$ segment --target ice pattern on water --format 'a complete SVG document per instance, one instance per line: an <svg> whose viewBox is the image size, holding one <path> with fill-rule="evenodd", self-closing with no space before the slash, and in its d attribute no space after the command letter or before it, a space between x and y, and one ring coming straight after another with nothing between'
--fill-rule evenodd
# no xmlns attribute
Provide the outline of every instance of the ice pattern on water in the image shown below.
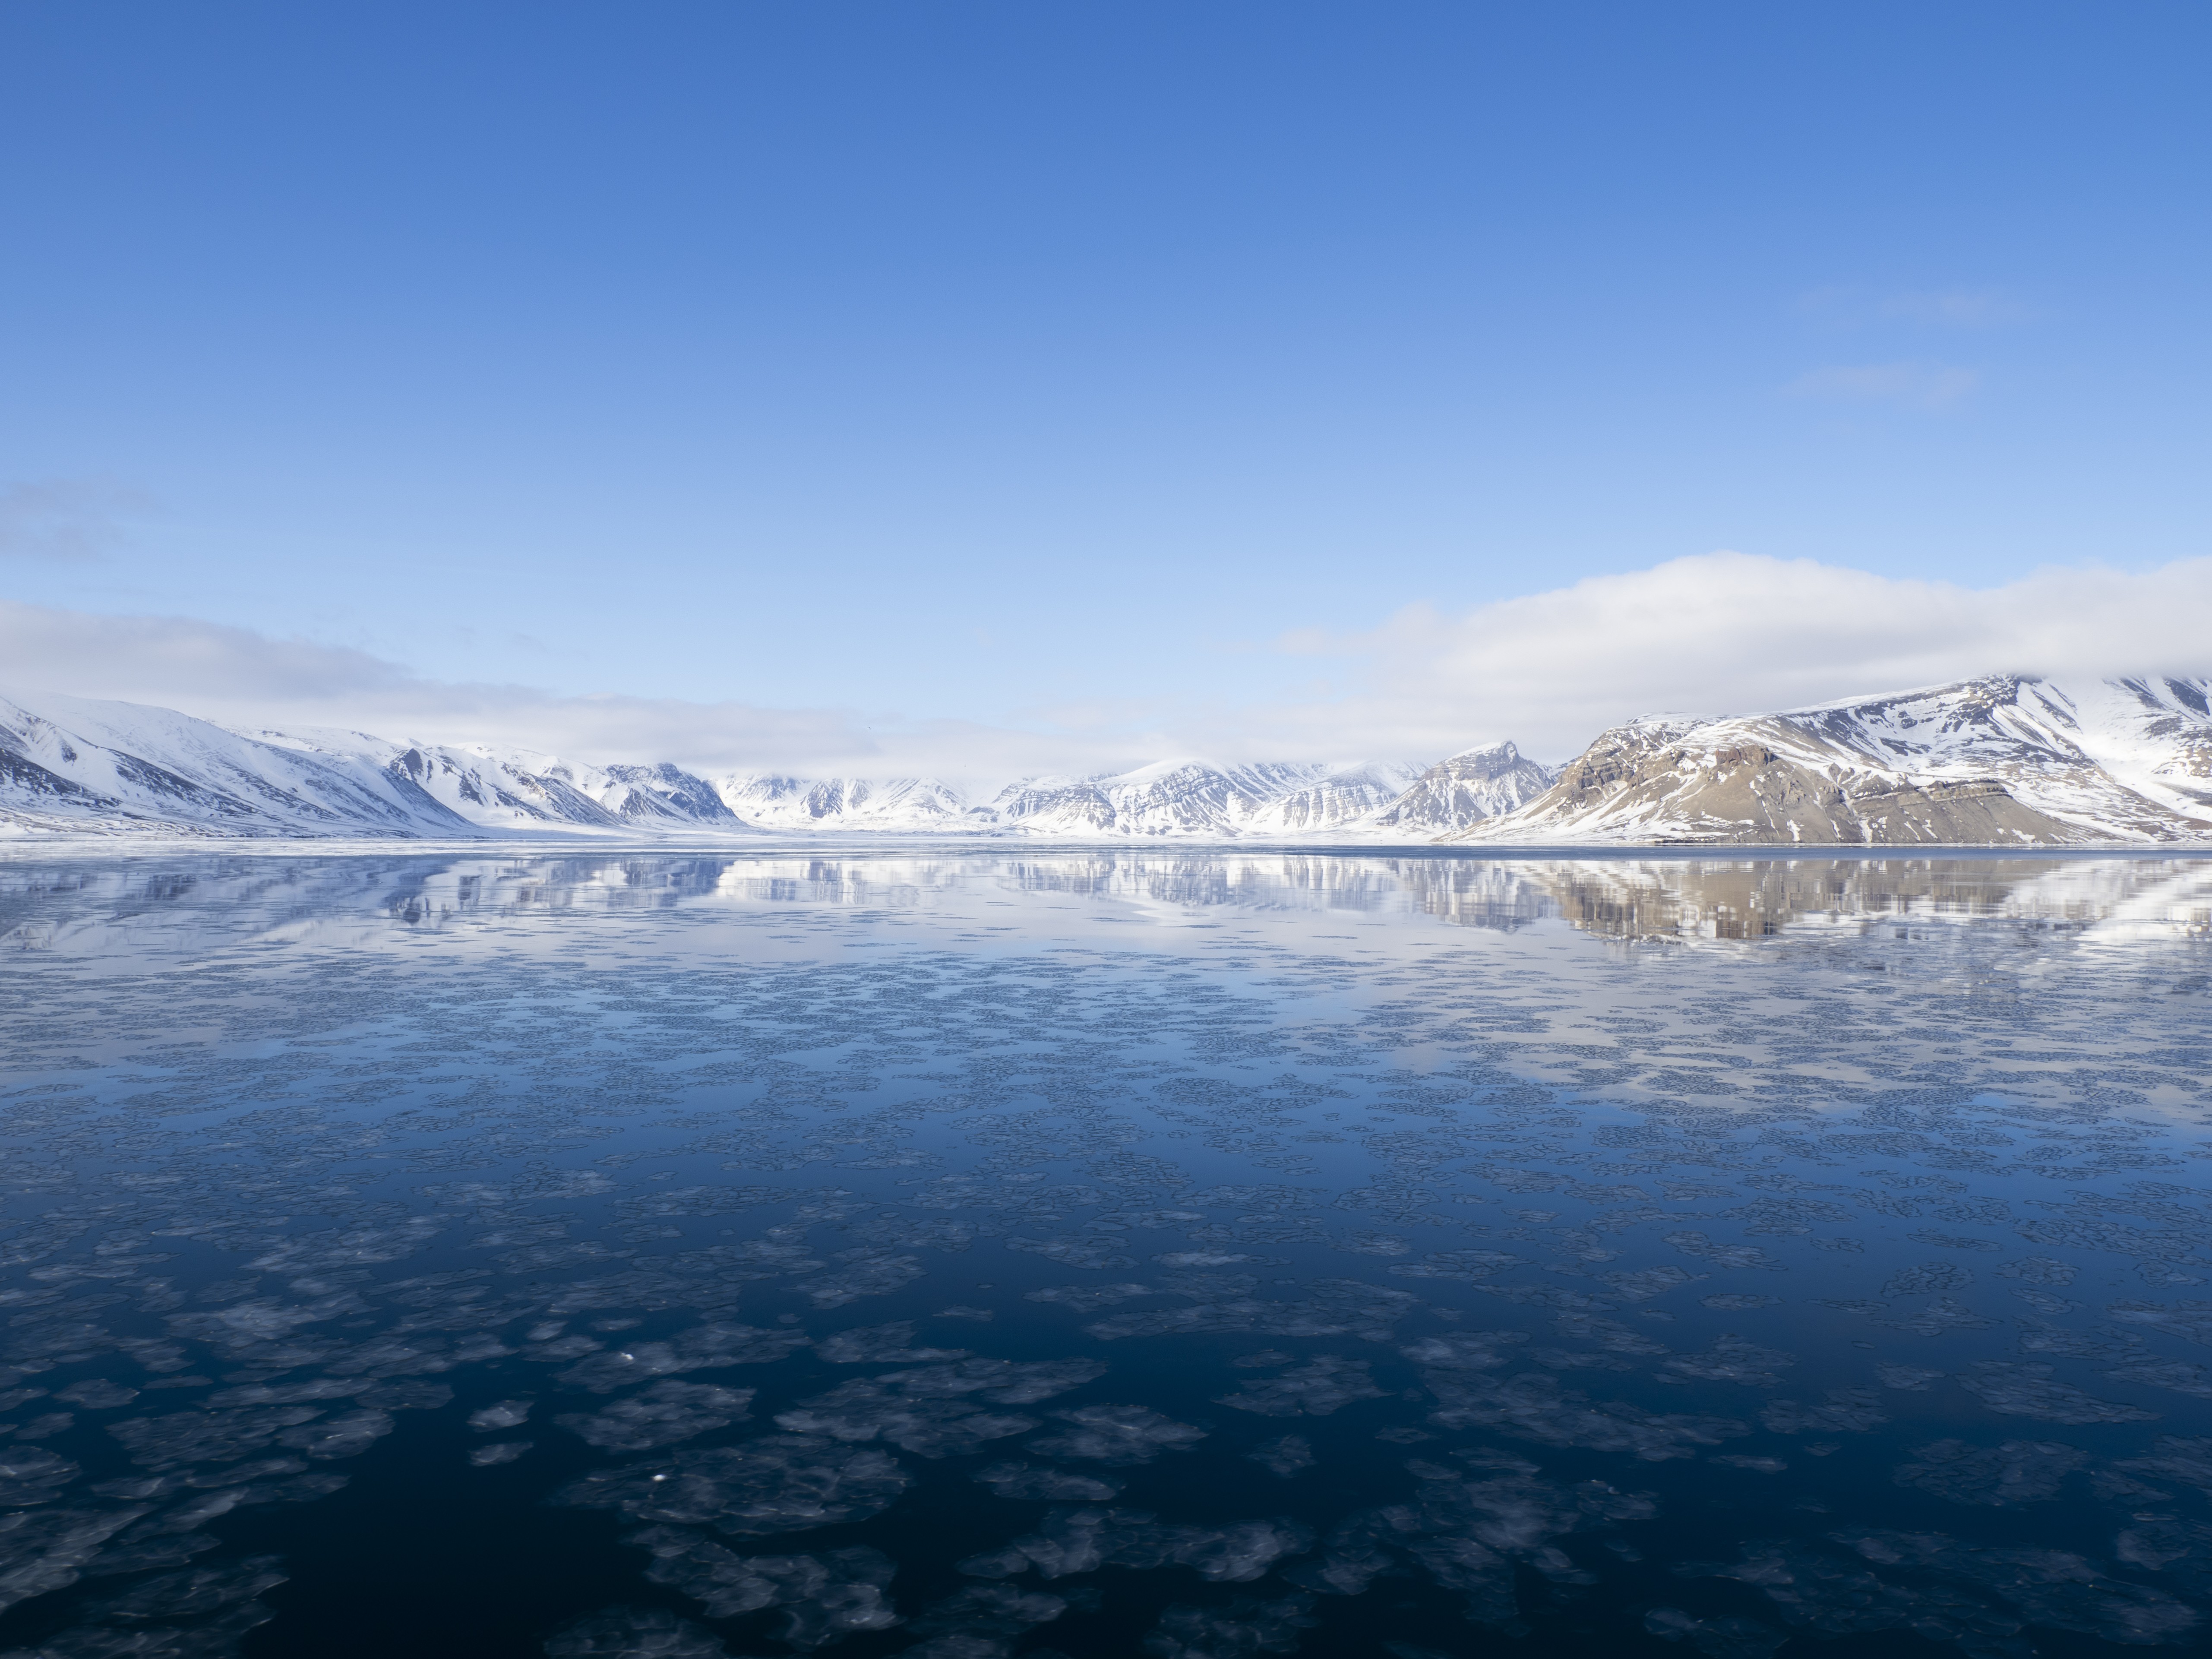
<svg viewBox="0 0 2212 1659"><path fill-rule="evenodd" d="M173 871L0 866L10 959L0 1303L0 1650L12 1655L233 1654L252 1630L315 1618L316 1563L246 1543L248 1519L419 1467L613 1532L636 1593L533 1626L550 1655L752 1655L828 1647L971 1659L1060 1649L1190 1656L1328 1650L1356 1629L1398 1656L1456 1650L1469 1620L1498 1632L1763 1659L1792 1635L1898 1631L2014 1659L2045 1630L2118 1647L2195 1644L2212 1586L2211 1209L2197 1172L2212 1085L2205 927L2084 928L2086 866L1898 866L1888 920L1824 918L1786 875L1797 927L1654 953L1611 919L1635 880L1735 895L1741 866L1536 872L1437 860L1066 859L179 861ZM2203 892L2181 863L2113 890Z"/></svg>

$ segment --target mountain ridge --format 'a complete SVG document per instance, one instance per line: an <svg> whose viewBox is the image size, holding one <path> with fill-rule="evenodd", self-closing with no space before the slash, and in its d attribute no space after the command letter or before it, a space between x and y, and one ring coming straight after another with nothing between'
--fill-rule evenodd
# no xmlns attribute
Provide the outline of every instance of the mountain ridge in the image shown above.
<svg viewBox="0 0 2212 1659"><path fill-rule="evenodd" d="M1608 729L1562 768L1530 761L1510 741L1468 748L1425 768L1401 761L1220 763L1171 757L1115 774L1023 778L979 801L939 779L697 774L670 763L592 765L524 748L399 741L353 730L232 728L164 708L27 692L0 697L0 836L15 842L64 836L466 840L507 837L683 838L954 836L1116 842L1160 840L1517 844L2063 845L2212 841L2212 679L2135 676L2064 688L2033 675L1996 675L1756 715L1641 717Z"/></svg>
<svg viewBox="0 0 2212 1659"><path fill-rule="evenodd" d="M2038 676L1996 675L1769 714L1718 717L1648 716L1607 729L1563 769L1552 788L1522 806L1445 836L1451 842L1626 844L2047 845L2173 842L2212 837L2212 681L2172 678L2102 680L2076 696Z"/></svg>

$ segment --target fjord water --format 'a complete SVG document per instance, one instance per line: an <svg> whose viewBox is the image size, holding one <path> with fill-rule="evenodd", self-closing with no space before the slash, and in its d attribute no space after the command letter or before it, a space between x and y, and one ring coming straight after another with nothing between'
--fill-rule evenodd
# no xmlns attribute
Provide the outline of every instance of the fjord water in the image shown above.
<svg viewBox="0 0 2212 1659"><path fill-rule="evenodd" d="M0 1108L8 1199L0 1249L0 1651L61 1656L731 1655L1432 1656L1470 1653L2090 1655L2212 1639L2211 860L1527 860L1143 852L17 859L0 866Z"/></svg>

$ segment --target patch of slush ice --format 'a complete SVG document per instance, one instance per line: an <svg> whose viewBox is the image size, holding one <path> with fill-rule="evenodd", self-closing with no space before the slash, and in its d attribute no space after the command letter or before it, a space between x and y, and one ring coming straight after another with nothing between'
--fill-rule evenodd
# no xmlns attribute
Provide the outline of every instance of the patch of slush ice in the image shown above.
<svg viewBox="0 0 2212 1659"><path fill-rule="evenodd" d="M1316 1460L1310 1443L1305 1437L1291 1434L1264 1443L1245 1455L1279 1478L1287 1478L1314 1464Z"/></svg>
<svg viewBox="0 0 2212 1659"><path fill-rule="evenodd" d="M2090 1454L2072 1446L2053 1443L2008 1441L1996 1447L1971 1448L1958 1439L1945 1439L1918 1448L1915 1462L1899 1468L1893 1477L1897 1484L1922 1490L1955 1503L2002 1507L2055 1498L2065 1476L2088 1465Z"/></svg>
<svg viewBox="0 0 2212 1659"><path fill-rule="evenodd" d="M553 1501L576 1506L613 1509L633 1519L714 1528L733 1536L763 1535L856 1521L882 1511L903 1494L911 1479L893 1457L871 1446L851 1446L823 1437L787 1434L763 1437L731 1447L688 1449L642 1463L592 1472L556 1492Z"/></svg>
<svg viewBox="0 0 2212 1659"><path fill-rule="evenodd" d="M1217 1403L1267 1416L1328 1416L1352 1401L1385 1397L1385 1391L1375 1386L1370 1375L1370 1362L1350 1360L1334 1356L1321 1356L1278 1377L1249 1382L1236 1394L1215 1397Z"/></svg>
<svg viewBox="0 0 2212 1659"><path fill-rule="evenodd" d="M2159 1414L2121 1403L2098 1399L2067 1384L2051 1381L2052 1368L2045 1364L1983 1360L1977 1363L1972 1374L1960 1377L1961 1384L1996 1413L2069 1425L2154 1420Z"/></svg>
<svg viewBox="0 0 2212 1659"><path fill-rule="evenodd" d="M817 1340L814 1346L823 1358L835 1364L891 1363L913 1364L969 1358L967 1350L912 1347L915 1324L911 1321L899 1321L877 1326L852 1328Z"/></svg>
<svg viewBox="0 0 2212 1659"><path fill-rule="evenodd" d="M646 1576L653 1582L672 1586L698 1603L711 1618L722 1619L773 1607L786 1609L779 1638L799 1649L815 1649L855 1632L886 1629L902 1622L886 1591L896 1569L889 1558L869 1547L851 1547L814 1554L744 1557L690 1529L660 1525L632 1534L624 1541L648 1549L653 1558Z"/></svg>
<svg viewBox="0 0 2212 1659"><path fill-rule="evenodd" d="M755 1390L664 1379L634 1395L613 1401L594 1414L562 1414L553 1420L599 1449L617 1452L640 1451L680 1442L746 1419Z"/></svg>
<svg viewBox="0 0 2212 1659"><path fill-rule="evenodd" d="M467 1425L471 1430L479 1433L497 1431L520 1426L528 1418L532 1402L524 1398L497 1401L479 1409L468 1416Z"/></svg>
<svg viewBox="0 0 2212 1659"><path fill-rule="evenodd" d="M1120 1492L1120 1483L1065 1470L1018 1462L1002 1462L986 1467L970 1478L989 1487L1000 1498L1067 1503L1093 1503L1108 1501Z"/></svg>
<svg viewBox="0 0 2212 1659"><path fill-rule="evenodd" d="M544 1642L544 1651L549 1659L728 1659L728 1650L711 1632L664 1610L612 1608L569 1625Z"/></svg>
<svg viewBox="0 0 2212 1659"><path fill-rule="evenodd" d="M1164 1451L1185 1451L1206 1437L1206 1431L1139 1406L1103 1404L1052 1413L1069 1427L1030 1443L1030 1449L1040 1455L1103 1462L1113 1467L1150 1463Z"/></svg>
<svg viewBox="0 0 2212 1659"><path fill-rule="evenodd" d="M1244 1656L1292 1651L1300 1644L1300 1632L1317 1622L1308 1616L1312 1605L1310 1596L1297 1595L1267 1601L1240 1598L1222 1607L1170 1607L1162 1615L1158 1627L1145 1639L1144 1650L1154 1659L1244 1659Z"/></svg>

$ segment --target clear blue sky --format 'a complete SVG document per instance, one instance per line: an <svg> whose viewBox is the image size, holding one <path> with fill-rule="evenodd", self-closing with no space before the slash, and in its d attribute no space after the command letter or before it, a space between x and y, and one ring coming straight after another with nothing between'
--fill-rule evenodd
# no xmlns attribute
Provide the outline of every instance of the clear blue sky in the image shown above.
<svg viewBox="0 0 2212 1659"><path fill-rule="evenodd" d="M439 678L986 719L1142 688L1210 696L1311 672L1261 647L1285 629L1364 627L1418 599L1449 611L1718 548L1989 584L2044 562L2143 567L2208 551L2212 10L2201 4L1516 5L1206 3L7 4L0 23L0 487L54 506L0 562L4 596L85 611L187 615L366 647ZM82 517L97 557L49 557L55 515Z"/></svg>

